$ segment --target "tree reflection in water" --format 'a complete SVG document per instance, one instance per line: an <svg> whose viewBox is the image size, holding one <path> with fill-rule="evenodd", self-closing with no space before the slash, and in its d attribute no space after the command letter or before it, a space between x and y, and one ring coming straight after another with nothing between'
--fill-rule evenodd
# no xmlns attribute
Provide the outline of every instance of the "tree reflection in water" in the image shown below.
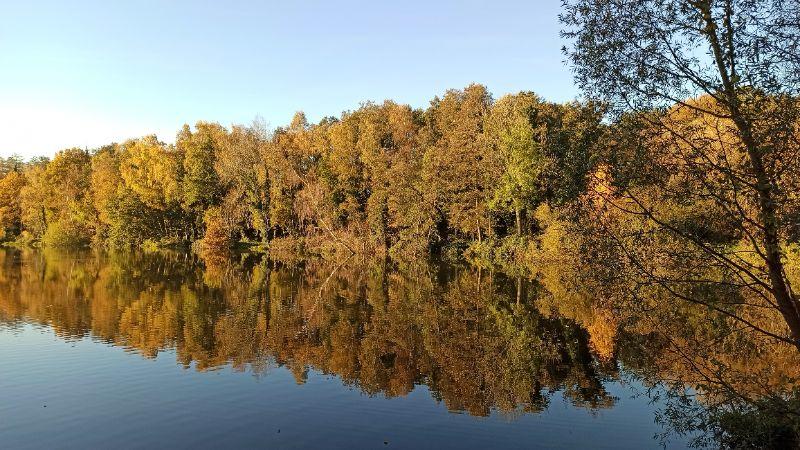
<svg viewBox="0 0 800 450"><path fill-rule="evenodd" d="M274 366L286 366L302 384L310 369L333 375L370 395L403 396L422 383L451 410L484 416L496 411L511 415L544 410L557 390L577 406L593 410L614 407L616 400L604 387L604 381L620 379L622 370L652 386L666 386L681 394L661 414L677 432L706 426L719 440L720 418L738 404L786 409L800 364L795 350L752 339L721 324L700 320L687 309L681 317L668 317L676 308L636 316L632 310L561 291L548 280L530 282L479 269L425 262L393 270L382 262L334 264L320 260L288 265L249 255L204 261L185 253L61 253L49 250L1 250L0 255L0 321L7 327L27 321L51 326L64 340L90 336L151 358L168 349L175 349L179 365L203 371L226 365L261 376Z"/></svg>

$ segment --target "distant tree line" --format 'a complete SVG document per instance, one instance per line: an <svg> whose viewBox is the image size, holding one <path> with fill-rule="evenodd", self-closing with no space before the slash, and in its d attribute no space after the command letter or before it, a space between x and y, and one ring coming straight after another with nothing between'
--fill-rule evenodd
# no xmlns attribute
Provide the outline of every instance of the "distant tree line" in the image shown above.
<svg viewBox="0 0 800 450"><path fill-rule="evenodd" d="M92 150L66 149L51 159L41 158L25 162L13 157L3 161L0 171L0 222L3 239L39 242L45 246L107 245L112 247L190 243L198 240L210 247L223 248L240 241L259 243L290 239L293 245L310 245L318 241L330 241L337 250L356 253L376 251L419 255L448 243L478 242L505 236L529 236L537 230L531 214L541 204L563 205L578 198L586 189L587 176L598 161L598 145L607 131L600 105L589 103L554 104L528 92L506 96L495 102L484 86L472 85L462 90L451 90L422 111L392 102L363 104L359 109L309 125L303 113L297 113L290 125L270 131L262 124L226 128L216 123L201 122L181 129L174 145L167 145L152 135Z"/></svg>

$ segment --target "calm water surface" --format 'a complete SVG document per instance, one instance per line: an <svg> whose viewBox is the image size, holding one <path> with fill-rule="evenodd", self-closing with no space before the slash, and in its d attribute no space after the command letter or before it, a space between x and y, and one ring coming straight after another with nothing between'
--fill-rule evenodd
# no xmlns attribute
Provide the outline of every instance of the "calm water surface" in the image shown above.
<svg viewBox="0 0 800 450"><path fill-rule="evenodd" d="M0 446L7 448L137 448L158 446L191 447L445 448L661 448L656 435L663 431L654 419L660 403L651 401L634 370L617 358L598 357L586 332L573 322L538 310L536 286L486 272L431 263L393 271L380 264L333 264L316 262L288 266L245 255L234 261L202 262L185 253L120 255L0 250ZM682 448L686 441L674 436L667 447ZM636 349L629 349L627 358L637 362Z"/></svg>

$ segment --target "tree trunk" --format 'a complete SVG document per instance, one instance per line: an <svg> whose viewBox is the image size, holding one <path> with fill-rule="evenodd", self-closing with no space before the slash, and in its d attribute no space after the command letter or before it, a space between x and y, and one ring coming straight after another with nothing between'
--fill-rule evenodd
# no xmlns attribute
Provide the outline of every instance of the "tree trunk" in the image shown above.
<svg viewBox="0 0 800 450"><path fill-rule="evenodd" d="M746 148L756 182L756 190L759 220L763 233L764 257L770 281L771 293L775 298L778 308L790 330L795 346L800 347L800 306L797 299L792 294L786 278L781 253L776 205L773 199L773 183L764 165L762 157L762 150L753 137L751 124L739 109L738 99L735 90L731 89L728 95L729 107L732 118L741 136L742 141Z"/></svg>
<svg viewBox="0 0 800 450"><path fill-rule="evenodd" d="M791 291L785 275L781 254L776 205L773 198L773 183L763 163L761 146L757 142L753 135L752 123L740 107L738 87L736 85L736 71L731 60L730 67L726 66L726 60L717 33L718 28L710 8L710 3L698 3L698 7L706 24L705 30L724 90L725 99L733 121L739 133L748 155L756 181L756 191L759 220L763 233L764 257L770 281L771 292L775 299L779 310L789 328L794 345L800 349L800 306ZM728 29L729 34L733 31Z"/></svg>
<svg viewBox="0 0 800 450"><path fill-rule="evenodd" d="M479 203L477 199L475 201L476 224L478 243L481 244L482 240L480 221L479 207Z"/></svg>
<svg viewBox="0 0 800 450"><path fill-rule="evenodd" d="M754 146L748 144L748 153L757 181L757 189L760 221L763 227L763 239L765 258L768 270L772 292L781 313L790 329L795 345L800 349L800 306L792 294L785 278L785 272L781 258L780 239L779 239L776 209L772 196L772 184L764 168L759 149Z"/></svg>

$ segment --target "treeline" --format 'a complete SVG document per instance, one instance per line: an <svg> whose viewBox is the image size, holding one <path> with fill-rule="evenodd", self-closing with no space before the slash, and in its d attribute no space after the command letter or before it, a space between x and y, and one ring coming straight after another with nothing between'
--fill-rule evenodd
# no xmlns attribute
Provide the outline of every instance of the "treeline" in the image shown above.
<svg viewBox="0 0 800 450"><path fill-rule="evenodd" d="M434 98L424 111L389 101L380 104L366 103L356 110L309 125L303 113L297 113L290 125L269 131L262 123L226 128L216 123L201 122L181 129L174 145L167 145L152 135L92 150L66 149L52 157L24 162L15 157L4 160L0 169L0 234L5 241L39 242L44 246L125 246L177 244L201 241L205 248L223 249L237 242L268 244L310 253L339 252L421 255L446 243L462 250L468 243L511 236L529 236L538 229L532 214L540 204L561 205L574 201L586 191L588 175L597 167L601 142L608 131L600 105L589 103L553 104L528 91L494 100L482 85L474 85Z"/></svg>

